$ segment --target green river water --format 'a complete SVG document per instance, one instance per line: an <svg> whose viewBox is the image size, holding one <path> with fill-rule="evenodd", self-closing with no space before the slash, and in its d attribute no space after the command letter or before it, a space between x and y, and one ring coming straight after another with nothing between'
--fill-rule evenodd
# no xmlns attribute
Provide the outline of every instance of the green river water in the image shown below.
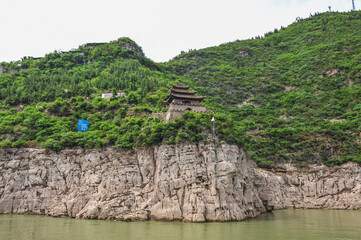
<svg viewBox="0 0 361 240"><path fill-rule="evenodd" d="M289 240L294 239L361 239L361 211L329 210L282 210L265 214L255 219L241 222L227 223L191 223L169 222L121 222L90 220L83 220L64 218L55 218L43 216L9 215L0 215L0 240L103 240L123 239L128 240L187 240L200 239L211 240L220 239L224 240L231 239L275 239L280 240L285 239Z"/></svg>

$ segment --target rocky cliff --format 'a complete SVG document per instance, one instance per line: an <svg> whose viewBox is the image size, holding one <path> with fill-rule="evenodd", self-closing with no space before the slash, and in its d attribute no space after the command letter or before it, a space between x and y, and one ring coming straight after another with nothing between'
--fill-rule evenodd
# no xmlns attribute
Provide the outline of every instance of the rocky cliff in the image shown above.
<svg viewBox="0 0 361 240"><path fill-rule="evenodd" d="M53 216L65 216L92 219L110 219L135 221L140 220L173 220L199 222L210 221L237 221L257 216L268 209L299 208L361 209L361 167L354 163L332 168L321 166L304 169L291 169L285 172L270 172L256 167L237 146L225 145L219 146L217 163L212 145L192 144L177 144L140 148L132 150L100 149L91 150L73 149L54 152L41 149L16 149L0 150L0 213L14 213L45 214Z"/></svg>

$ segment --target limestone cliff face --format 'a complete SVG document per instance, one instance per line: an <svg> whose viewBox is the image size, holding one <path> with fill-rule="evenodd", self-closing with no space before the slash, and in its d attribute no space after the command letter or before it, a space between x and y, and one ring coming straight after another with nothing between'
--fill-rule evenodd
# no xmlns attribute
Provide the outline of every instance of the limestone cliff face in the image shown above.
<svg viewBox="0 0 361 240"><path fill-rule="evenodd" d="M255 182L260 198L276 209L290 208L321 209L361 209L361 166L355 163L348 163L341 166L332 167L320 166L311 166L307 169L292 169L285 173L272 173L259 169L255 171L257 180Z"/></svg>
<svg viewBox="0 0 361 240"><path fill-rule="evenodd" d="M271 207L278 209L287 208L316 208L361 209L361 167L356 164L349 164L334 168L320 167L302 171L295 170L284 173L274 173L259 169L248 159L243 151L236 146L224 144L218 148L218 161L216 165L214 150L211 145L180 144L149 147L132 150L99 149L91 150L64 150L58 153L41 149L20 149L0 150L0 213L26 213L94 219L110 219L135 221L140 220L173 220L199 222L210 221L237 221L257 216Z"/></svg>

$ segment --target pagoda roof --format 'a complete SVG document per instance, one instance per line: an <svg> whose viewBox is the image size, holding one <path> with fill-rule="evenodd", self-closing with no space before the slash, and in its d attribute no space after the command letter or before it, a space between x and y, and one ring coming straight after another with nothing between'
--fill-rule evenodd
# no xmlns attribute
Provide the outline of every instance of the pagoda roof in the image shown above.
<svg viewBox="0 0 361 240"><path fill-rule="evenodd" d="M182 99L191 100L195 100L200 102L201 101L206 97L204 96L187 95L185 94L177 94L171 93L166 101L167 102L169 103L172 102L173 99Z"/></svg>
<svg viewBox="0 0 361 240"><path fill-rule="evenodd" d="M206 97L202 96L196 96L194 95L198 92L189 90L189 86L174 84L167 99L165 102L170 103L174 100L172 99L187 100L191 100L200 102Z"/></svg>
<svg viewBox="0 0 361 240"><path fill-rule="evenodd" d="M191 87L187 86L178 84L176 84L172 86L174 90L175 89L188 89Z"/></svg>
<svg viewBox="0 0 361 240"><path fill-rule="evenodd" d="M197 93L197 91L192 91L184 89L178 89L172 88L171 91L171 93L180 94L188 94L193 95Z"/></svg>

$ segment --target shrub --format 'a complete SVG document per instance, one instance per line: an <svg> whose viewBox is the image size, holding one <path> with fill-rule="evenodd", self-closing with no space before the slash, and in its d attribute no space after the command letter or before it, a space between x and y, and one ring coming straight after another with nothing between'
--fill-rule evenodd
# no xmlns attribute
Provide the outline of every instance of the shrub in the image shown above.
<svg viewBox="0 0 361 240"><path fill-rule="evenodd" d="M12 146L12 142L7 140L4 140L0 142L0 148L11 148Z"/></svg>

